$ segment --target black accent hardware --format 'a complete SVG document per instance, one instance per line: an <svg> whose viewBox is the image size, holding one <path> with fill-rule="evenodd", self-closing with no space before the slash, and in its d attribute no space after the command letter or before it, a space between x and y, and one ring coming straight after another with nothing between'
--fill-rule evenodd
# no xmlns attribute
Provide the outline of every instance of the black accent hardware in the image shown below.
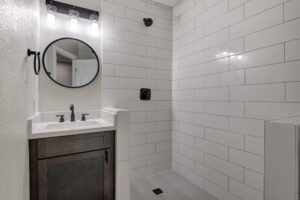
<svg viewBox="0 0 300 200"><path fill-rule="evenodd" d="M99 73L100 69L100 62L97 54L95 50L89 45L81 40L73 38L67 37L63 38L61 38L54 41L49 44L44 51L42 57L42 62L44 70L48 77L57 84L64 87L69 88L75 89L76 88L80 88L88 85L92 83L97 77ZM93 53L94 54L97 61L97 71L93 79L87 83L83 85L77 86L68 86L61 83L60 83L51 76L51 72L48 72L46 64L46 54L47 52L50 48L53 45L57 42L63 41L64 40L73 40L81 43L87 46Z"/></svg>
<svg viewBox="0 0 300 200"><path fill-rule="evenodd" d="M30 49L27 50L27 54L28 56L35 55L36 55L36 51L33 51Z"/></svg>
<svg viewBox="0 0 300 200"><path fill-rule="evenodd" d="M56 117L60 117L59 122L65 122L64 117L64 115L56 115Z"/></svg>
<svg viewBox="0 0 300 200"><path fill-rule="evenodd" d="M108 152L109 151L105 150L105 160L108 164Z"/></svg>
<svg viewBox="0 0 300 200"><path fill-rule="evenodd" d="M157 195L162 194L164 192L159 188L157 188L153 190L152 189L153 193L155 193Z"/></svg>
<svg viewBox="0 0 300 200"><path fill-rule="evenodd" d="M73 122L75 121L74 106L72 103L70 106L71 113L71 117L70 121Z"/></svg>
<svg viewBox="0 0 300 200"><path fill-rule="evenodd" d="M150 27L153 23L153 20L150 18L144 18L143 20L146 27Z"/></svg>
<svg viewBox="0 0 300 200"><path fill-rule="evenodd" d="M34 51L33 51L30 49L28 49L27 52L27 56L31 56L34 55L34 71L36 75L39 75L40 69L40 52ZM38 68L37 68L36 64L37 66L36 62L38 62Z"/></svg>
<svg viewBox="0 0 300 200"><path fill-rule="evenodd" d="M90 19L90 18L91 15L95 15L99 17L99 12L97 11L84 8L77 6L72 5L60 2L51 0L46 0L46 5L52 5L56 7L57 8L57 12L60 13L69 15L69 11L71 10L75 10L79 12L79 17L81 18Z"/></svg>
<svg viewBox="0 0 300 200"><path fill-rule="evenodd" d="M141 88L140 91L140 99L143 100L150 100L151 98L151 89L145 88Z"/></svg>
<svg viewBox="0 0 300 200"><path fill-rule="evenodd" d="M82 114L81 121L86 121L86 116L90 114Z"/></svg>

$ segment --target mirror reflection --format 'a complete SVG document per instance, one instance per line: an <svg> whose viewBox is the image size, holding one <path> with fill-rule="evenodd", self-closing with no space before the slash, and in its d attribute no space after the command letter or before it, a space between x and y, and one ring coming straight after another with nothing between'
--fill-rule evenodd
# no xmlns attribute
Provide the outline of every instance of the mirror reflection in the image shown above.
<svg viewBox="0 0 300 200"><path fill-rule="evenodd" d="M43 56L43 62L45 71L49 78L61 85L66 87L75 88L81 87L87 85L93 81L96 77L99 71L99 61L97 56L94 50L90 46L83 42L79 40L70 38L62 38L51 43L46 49Z"/></svg>

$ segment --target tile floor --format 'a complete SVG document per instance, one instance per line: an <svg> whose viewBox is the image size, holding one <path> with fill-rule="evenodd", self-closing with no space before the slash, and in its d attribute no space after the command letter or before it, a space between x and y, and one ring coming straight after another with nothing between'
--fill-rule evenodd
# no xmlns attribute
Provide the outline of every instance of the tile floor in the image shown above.
<svg viewBox="0 0 300 200"><path fill-rule="evenodd" d="M217 200L206 192L199 188L195 185L173 171L168 171L157 175L153 176L143 179L136 180L132 182L131 189L131 200ZM156 188L160 188L165 192L159 195L156 195L151 191Z"/></svg>

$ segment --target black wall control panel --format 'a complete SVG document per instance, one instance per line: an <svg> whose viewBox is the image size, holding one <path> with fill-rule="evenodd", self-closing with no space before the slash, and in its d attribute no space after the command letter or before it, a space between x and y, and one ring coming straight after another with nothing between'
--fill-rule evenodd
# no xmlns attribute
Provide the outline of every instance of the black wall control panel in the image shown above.
<svg viewBox="0 0 300 200"><path fill-rule="evenodd" d="M140 93L140 99L143 100L150 100L151 98L151 89L145 88L141 88Z"/></svg>

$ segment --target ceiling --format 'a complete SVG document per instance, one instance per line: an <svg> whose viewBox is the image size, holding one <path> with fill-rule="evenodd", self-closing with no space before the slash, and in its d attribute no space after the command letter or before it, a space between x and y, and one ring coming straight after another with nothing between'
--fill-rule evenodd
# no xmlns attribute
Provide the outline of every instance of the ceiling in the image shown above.
<svg viewBox="0 0 300 200"><path fill-rule="evenodd" d="M151 0L153 1L167 6L172 7L176 6L179 2L183 1L181 0Z"/></svg>

